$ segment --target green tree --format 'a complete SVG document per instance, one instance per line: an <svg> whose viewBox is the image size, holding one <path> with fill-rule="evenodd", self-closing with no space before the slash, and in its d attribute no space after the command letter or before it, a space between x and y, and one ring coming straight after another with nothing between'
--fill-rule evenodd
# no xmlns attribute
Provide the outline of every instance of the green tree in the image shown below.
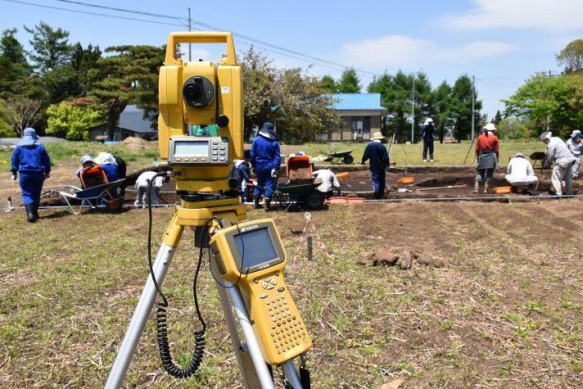
<svg viewBox="0 0 583 389"><path fill-rule="evenodd" d="M493 121L494 124L497 125L503 120L502 115L500 111L501 110L497 110L496 114Z"/></svg>
<svg viewBox="0 0 583 389"><path fill-rule="evenodd" d="M452 126L451 111L452 99L451 95L453 91L451 87L445 80L432 92L433 96L433 102L432 111L437 137L442 144L445 136L449 132Z"/></svg>
<svg viewBox="0 0 583 389"><path fill-rule="evenodd" d="M24 129L28 127L34 127L42 118L42 114L41 109L43 105L42 101L30 99L19 95L11 97L10 99L4 101L4 119L14 130L18 136L21 136Z"/></svg>
<svg viewBox="0 0 583 389"><path fill-rule="evenodd" d="M360 80L356 72L353 68L351 68L344 71L340 79L337 84L337 91L340 93L359 93L361 89Z"/></svg>
<svg viewBox="0 0 583 389"><path fill-rule="evenodd" d="M569 43L556 57L558 64L564 67L565 74L579 73L583 71L583 39L578 39Z"/></svg>
<svg viewBox="0 0 583 389"><path fill-rule="evenodd" d="M48 116L48 126L45 134L60 137L64 137L69 140L89 140L89 129L104 122L104 112L103 107L94 100L88 99L79 99L68 102L63 102L49 106L47 110Z"/></svg>
<svg viewBox="0 0 583 389"><path fill-rule="evenodd" d="M3 31L0 41L0 97L6 98L13 95L24 94L27 80L31 73L31 68L26 59L25 55L25 51L23 47L15 37L17 29L8 29Z"/></svg>
<svg viewBox="0 0 583 389"><path fill-rule="evenodd" d="M412 95L412 87L413 77L402 72L398 71L394 77L385 72L380 78L375 78L368 87L368 93L381 93L381 103L388 111L387 117L385 121L385 135L391 136L395 135L396 141L403 142L410 138L410 123L407 122L410 118Z"/></svg>
<svg viewBox="0 0 583 389"><path fill-rule="evenodd" d="M323 93L327 93L332 94L337 93L337 86L335 80L329 75L325 75L321 78L320 82L320 86L323 92Z"/></svg>
<svg viewBox="0 0 583 389"><path fill-rule="evenodd" d="M414 96L411 97L413 106L414 117L409 119L414 121L415 142L421 140L421 124L423 124L426 118L434 116L433 101L433 96L430 83L425 72L419 72L412 76L412 87L415 91ZM413 76L415 78L413 84Z"/></svg>
<svg viewBox="0 0 583 389"><path fill-rule="evenodd" d="M570 76L555 76L544 73L537 73L529 79L509 98L503 101L506 106L506 116L513 115L521 119L531 119L534 123L536 135L549 128L561 136L567 136L570 132L570 126L579 124L580 112L574 111L577 106L576 102L571 101L577 90L575 86L569 84L569 80L576 80Z"/></svg>
<svg viewBox="0 0 583 389"><path fill-rule="evenodd" d="M28 53L34 64L34 68L41 74L46 74L70 62L72 48L68 43L69 32L65 31L60 28L54 29L44 22L40 22L40 24L31 29L25 26L25 30L32 35L31 45L33 50Z"/></svg>
<svg viewBox="0 0 583 389"><path fill-rule="evenodd" d="M78 43L73 46L71 62L71 67L75 73L78 88L77 91L76 96L86 96L95 81L91 76L96 73L92 71L97 68L98 63L102 56L102 53L99 46L94 46L90 44L84 49L80 43Z"/></svg>
<svg viewBox="0 0 583 389"><path fill-rule="evenodd" d="M452 89L452 103L451 110L454 121L454 128L453 135L460 143L462 139L469 139L471 135L472 121L474 119L475 131L474 136L478 135L478 124L482 116L480 112L482 107L482 102L477 97L477 92L474 90L471 79L466 75L461 75L456 81ZM475 101L474 106L474 110L472 113L472 97L473 93Z"/></svg>
<svg viewBox="0 0 583 389"><path fill-rule="evenodd" d="M507 118L502 119L499 123L496 123L497 129L497 134L500 139L524 139L533 136L533 134L530 128L532 124L529 120L520 119L516 117L512 116Z"/></svg>
<svg viewBox="0 0 583 389"><path fill-rule="evenodd" d="M272 116L272 108L277 104L273 86L275 82L277 74L276 69L271 65L271 61L265 56L256 52L252 45L249 50L244 54L240 64L243 73L244 97L244 113L245 139L248 139L254 126L261 126L264 121L271 120Z"/></svg>
<svg viewBox="0 0 583 389"><path fill-rule="evenodd" d="M6 113L6 108L3 100L0 99L0 137L13 137L17 135L17 134L14 130L14 129L10 124L6 122L5 118L7 111Z"/></svg>
<svg viewBox="0 0 583 389"><path fill-rule="evenodd" d="M89 72L91 79L95 80L92 88L88 94L99 99L106 106L108 129L111 138L120 115L128 104L136 104L139 108L144 109L148 117L154 117L158 111L158 79L159 69L163 62L165 51L164 47L144 46L134 46L126 45L106 48L105 52L113 55L100 58L97 62L96 68Z"/></svg>
<svg viewBox="0 0 583 389"><path fill-rule="evenodd" d="M334 111L331 107L333 102L331 96L322 94L320 82L317 78L304 75L300 68L279 70L274 87L276 103L282 107L281 112L275 121L280 138L291 143L301 143L314 140L315 134L321 134L336 123L337 117Z"/></svg>

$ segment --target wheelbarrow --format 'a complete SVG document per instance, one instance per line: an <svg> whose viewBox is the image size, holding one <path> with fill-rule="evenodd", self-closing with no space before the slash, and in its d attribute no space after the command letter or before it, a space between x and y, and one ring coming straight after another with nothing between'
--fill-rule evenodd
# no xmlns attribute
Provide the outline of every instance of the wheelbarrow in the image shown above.
<svg viewBox="0 0 583 389"><path fill-rule="evenodd" d="M354 160L353 156L351 155L352 151L353 150L346 150L344 151L332 152L328 154L324 160L324 161L333 163L337 159L342 159L343 164L352 164Z"/></svg>

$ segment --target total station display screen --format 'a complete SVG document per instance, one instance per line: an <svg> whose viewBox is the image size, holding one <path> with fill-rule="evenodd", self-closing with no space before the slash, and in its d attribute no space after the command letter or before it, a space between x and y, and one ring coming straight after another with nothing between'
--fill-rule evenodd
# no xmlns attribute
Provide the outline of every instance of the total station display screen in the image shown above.
<svg viewBox="0 0 583 389"><path fill-rule="evenodd" d="M208 141L175 141L174 146L174 156L208 156L209 149L209 145Z"/></svg>
<svg viewBox="0 0 583 389"><path fill-rule="evenodd" d="M267 228L261 229L246 233L237 235L234 237L236 246L240 257L242 258L241 271L245 273L248 269L275 259L278 257Z"/></svg>

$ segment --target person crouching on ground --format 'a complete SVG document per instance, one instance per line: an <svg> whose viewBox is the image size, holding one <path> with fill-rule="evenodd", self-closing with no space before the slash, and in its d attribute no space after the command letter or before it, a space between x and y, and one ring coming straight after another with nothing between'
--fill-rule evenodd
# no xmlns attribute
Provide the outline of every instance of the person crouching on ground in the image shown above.
<svg viewBox="0 0 583 389"><path fill-rule="evenodd" d="M374 198L377 199L381 199L384 197L385 189L385 171L390 165L390 158L386 148L381 141L385 139L381 132L375 132L371 138L371 142L366 146L361 163L363 166L367 160L370 160L370 173L373 186Z"/></svg>
<svg viewBox="0 0 583 389"><path fill-rule="evenodd" d="M134 206L144 208L151 202L152 206L158 204L158 200L164 181L164 177L160 176L155 177L157 173L154 171L147 171L140 174L135 183L135 186L137 194L137 199L134 203ZM153 179L153 183L150 185Z"/></svg>
<svg viewBox="0 0 583 389"><path fill-rule="evenodd" d="M475 153L477 164L477 174L475 180L475 184L474 193L478 193L479 189L479 185L482 180L484 181L484 187L483 192L487 194L488 188L488 184L492 177L495 169L498 167L499 153L499 141L496 135L492 134L497 130L493 123L488 123L483 128L483 133L479 135L476 140Z"/></svg>
<svg viewBox="0 0 583 389"><path fill-rule="evenodd" d="M528 192L534 187L537 181L537 178L534 173L531 163L526 159L522 153L517 153L510 161L507 167L507 174L505 177L512 187L514 191L522 191L524 188Z"/></svg>
<svg viewBox="0 0 583 389"><path fill-rule="evenodd" d="M31 128L26 128L23 132L23 137L15 148L11 158L11 164L12 180L16 182L18 174L20 174L20 183L22 199L26 212L28 222L34 222L39 219L38 210L44 180L50 177L51 165L50 158L45 148L39 141L35 129Z"/></svg>
<svg viewBox="0 0 583 389"><path fill-rule="evenodd" d="M562 182L565 181L565 195L571 195L572 171L572 167L576 159L571 153L563 140L558 137L553 137L551 131L541 133L540 140L547 145L546 154L546 165L550 166L554 163L551 180L556 196L563 196L562 186Z"/></svg>
<svg viewBox="0 0 583 389"><path fill-rule="evenodd" d="M570 138L566 143L573 156L575 157L575 161L572 167L572 178L577 179L580 173L581 157L583 150L583 134L578 130L574 130Z"/></svg>
<svg viewBox="0 0 583 389"><path fill-rule="evenodd" d="M105 152L100 152L94 160L96 164L100 165L105 172L107 178L109 183L119 180L119 176L118 171L117 162L112 154Z"/></svg>
<svg viewBox="0 0 583 389"><path fill-rule="evenodd" d="M327 169L316 170L312 175L315 184L320 184L316 189L324 194L325 198L331 198L334 189L337 189L339 197L341 195L340 184L335 174L331 170Z"/></svg>
<svg viewBox="0 0 583 389"><path fill-rule="evenodd" d="M255 171L257 178L257 185L254 190L254 204L255 208L260 208L259 202L262 192L264 192L266 210L270 210L270 205L272 194L275 188L275 184L274 179L277 175L281 163L280 146L272 123L266 121L259 131L258 135L253 142L251 148L251 164Z"/></svg>
<svg viewBox="0 0 583 389"><path fill-rule="evenodd" d="M249 149L244 150L244 159L240 160L234 159L232 169L236 170L229 176L234 176L237 178L239 185L239 189L238 193L241 198L241 201L244 202L250 201L250 193L249 184L251 176L250 162L250 158L251 154Z"/></svg>

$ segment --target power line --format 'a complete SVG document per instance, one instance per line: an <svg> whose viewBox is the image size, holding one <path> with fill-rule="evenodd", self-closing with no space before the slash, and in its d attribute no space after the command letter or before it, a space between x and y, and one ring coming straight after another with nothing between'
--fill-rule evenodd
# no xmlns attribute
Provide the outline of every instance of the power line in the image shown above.
<svg viewBox="0 0 583 389"><path fill-rule="evenodd" d="M75 10L59 7L44 5L22 1L16 0L3 0L7 2L22 4L43 8L52 9L69 12L76 13L107 17L111 18L127 20L143 22L155 24L175 26L182 26L184 25L174 23L170 23L160 22L150 20L135 18L126 17L106 14L91 12L87 11Z"/></svg>
<svg viewBox="0 0 583 389"><path fill-rule="evenodd" d="M177 20L186 20L183 18L169 15L165 15L140 11L106 6L91 3L87 3L79 1L67 0L53 0L60 2L74 4L84 6L97 8L121 12L136 14L153 17L163 18Z"/></svg>
<svg viewBox="0 0 583 389"><path fill-rule="evenodd" d="M338 68L345 69L349 68L349 66L344 65L313 56L272 44L241 34L233 32L239 37L247 40L256 44L265 46L298 56L309 58L315 61L328 64ZM67 3L116 11L162 18L177 20L184 20L181 18L172 16L127 9L118 8L71 0L54 0L57 1ZM214 26L204 22L195 20L194 23L197 23L202 26L213 30L224 31L227 29ZM370 72L360 69L353 68L358 72L374 76L377 74ZM292 58L302 60L301 58L295 57L290 57ZM280 52L276 52L276 54L285 55ZM188 20L190 26L190 17Z"/></svg>
<svg viewBox="0 0 583 389"><path fill-rule="evenodd" d="M234 32L237 37L252 43L268 51L294 59L310 63L317 62L322 66L332 67L336 69L349 69L351 67L289 49ZM186 27L189 25L183 22L181 24L160 22L144 19L119 16L94 12L84 11L32 3L20 0L4 0L9 2L69 12L120 19L164 25ZM179 21L186 21L186 19L174 16L121 8L112 7L72 0L54 0L59 2L119 12L158 18L169 19ZM211 30L224 31L224 28L217 27L204 22L195 20L193 22ZM376 76L376 74L365 70L352 67L356 72L369 75Z"/></svg>

